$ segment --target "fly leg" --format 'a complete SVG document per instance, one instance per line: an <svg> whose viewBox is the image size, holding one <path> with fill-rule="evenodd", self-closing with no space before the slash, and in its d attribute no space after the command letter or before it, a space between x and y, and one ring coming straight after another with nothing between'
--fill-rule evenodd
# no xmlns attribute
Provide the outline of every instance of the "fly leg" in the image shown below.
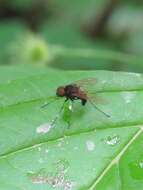
<svg viewBox="0 0 143 190"><path fill-rule="evenodd" d="M93 107L103 114L107 117L109 118L111 116L109 115L108 114L104 112L99 108L90 100L89 101Z"/></svg>
<svg viewBox="0 0 143 190"><path fill-rule="evenodd" d="M51 125L53 126L56 122L59 117L60 113L63 111L65 104L67 100L67 98L63 103L63 104L60 109L56 115L57 116L53 119L55 120L52 120Z"/></svg>
<svg viewBox="0 0 143 190"><path fill-rule="evenodd" d="M67 123L68 123L68 130L70 128L71 124L71 119L74 107L74 100L71 100L71 105L69 105L69 109L70 113L69 120Z"/></svg>
<svg viewBox="0 0 143 190"><path fill-rule="evenodd" d="M56 122L59 117L60 113L63 111L65 104L68 100L68 98L66 98L64 102L63 103L63 104L60 109L56 115L56 116L52 121L52 122L50 123L52 127ZM41 106L41 108L45 108L46 107L50 104L56 101L62 99L58 97L54 97L54 99L47 103Z"/></svg>
<svg viewBox="0 0 143 190"><path fill-rule="evenodd" d="M59 97L53 97L53 99L47 103L43 104L41 107L41 108L45 108L46 107L57 100L59 100Z"/></svg>

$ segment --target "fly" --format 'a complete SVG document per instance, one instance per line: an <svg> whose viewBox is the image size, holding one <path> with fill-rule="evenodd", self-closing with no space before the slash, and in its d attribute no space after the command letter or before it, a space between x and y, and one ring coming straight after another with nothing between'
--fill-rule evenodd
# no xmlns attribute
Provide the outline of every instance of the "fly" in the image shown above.
<svg viewBox="0 0 143 190"><path fill-rule="evenodd" d="M60 110L58 115L57 116L53 121L54 124L58 117L58 116L60 113L64 108L65 101L66 102L70 100L73 104L74 101L79 100L81 101L81 105L84 106L85 106L88 101L96 110L97 110L103 114L107 117L109 118L111 116L109 115L103 111L98 107L96 106L98 105L94 104L88 92L81 88L87 84L90 85L91 81L93 82L95 80L91 79L86 79L84 80L78 81L72 84L70 84L63 86L59 86L56 90L56 97L57 99L63 97L65 98L65 100ZM48 103L43 105L42 108L46 107L49 103L52 103L50 102Z"/></svg>

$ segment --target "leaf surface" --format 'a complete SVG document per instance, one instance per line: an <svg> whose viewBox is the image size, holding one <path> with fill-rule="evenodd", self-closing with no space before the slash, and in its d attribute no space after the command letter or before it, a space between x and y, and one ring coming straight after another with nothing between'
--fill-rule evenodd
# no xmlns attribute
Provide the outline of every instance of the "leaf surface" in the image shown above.
<svg viewBox="0 0 143 190"><path fill-rule="evenodd" d="M31 72L30 68L25 69L13 67L9 68L3 67L0 72L1 83L0 84L0 166L0 190L42 190L63 189L67 190L71 189L78 190L107 190L111 189L118 190L129 190L143 189L143 152L142 154L143 129L142 125L143 121L143 108L142 104L143 96L143 76L140 74L117 72L103 71L93 71L89 72L83 71L60 71L36 69ZM73 112L67 113L70 103L66 102L63 112L60 112L54 125L50 125L53 120L57 115L64 101L63 98L53 102L46 107L42 109L41 106L51 101L51 97L55 97L56 88L61 85L66 85L78 80L87 79L93 77L98 82L92 85L92 91L98 96L106 101L96 105L111 116L110 118L105 117L102 113L99 112L88 102L86 106L81 106L80 101L75 101L73 108ZM67 123L70 119L71 124L69 128ZM90 90L91 86L89 85L88 90Z"/></svg>

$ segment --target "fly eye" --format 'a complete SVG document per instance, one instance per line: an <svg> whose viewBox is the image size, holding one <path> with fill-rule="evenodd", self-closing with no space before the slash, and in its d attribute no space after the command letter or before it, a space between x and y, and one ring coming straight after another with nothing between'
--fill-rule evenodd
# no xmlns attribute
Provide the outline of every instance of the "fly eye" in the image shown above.
<svg viewBox="0 0 143 190"><path fill-rule="evenodd" d="M56 95L61 97L65 96L65 88L63 87L58 87L57 90Z"/></svg>

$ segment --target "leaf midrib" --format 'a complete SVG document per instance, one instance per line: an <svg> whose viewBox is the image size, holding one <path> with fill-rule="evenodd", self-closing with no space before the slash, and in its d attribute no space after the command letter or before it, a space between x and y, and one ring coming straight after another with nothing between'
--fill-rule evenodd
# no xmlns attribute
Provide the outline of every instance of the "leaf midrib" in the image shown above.
<svg viewBox="0 0 143 190"><path fill-rule="evenodd" d="M134 134L128 142L123 148L115 157L115 158L112 159L108 166L104 168L104 169L101 173L97 178L94 183L92 183L90 187L89 186L88 190L95 190L96 185L98 184L110 169L113 165L118 164L119 164L120 159L124 154L127 150L132 144L139 136L139 134L140 136L142 132L143 134L143 127L140 127L138 131Z"/></svg>
<svg viewBox="0 0 143 190"><path fill-rule="evenodd" d="M26 101L17 102L13 104L8 104L4 106L0 106L0 112L4 110L5 109L11 108L12 107L21 105L26 104L28 104L34 102L39 102L44 100L44 101L49 99L50 98L52 97L50 96L44 96L40 98L31 99ZM132 89L128 90L110 90L106 91L108 90L101 91L97 91L95 94L99 93L97 94L108 93L112 93L127 92L136 92L143 91L143 89ZM54 95L53 96L54 98Z"/></svg>
<svg viewBox="0 0 143 190"><path fill-rule="evenodd" d="M94 190L95 187L102 179L114 164L118 163L116 162L115 162L117 157L121 154L119 153L123 151L123 153L120 158L121 158L129 147L142 132L143 132L143 128L140 128L133 136L125 146L113 159L110 164L107 165L95 181L88 189L89 190ZM58 137L58 138L50 140L44 142L31 145L26 147L22 147L16 150L12 151L0 156L0 159L3 159L15 154L32 149L33 147L33 145L41 145L45 144L49 142L53 142L58 140L64 137ZM49 98L45 96L46 97L37 98L26 101L17 102L13 104L5 105L7 106L0 107L0 112L4 110L5 109L11 109L12 107L21 105L44 100ZM106 90L102 91L102 90L96 92L103 93L111 93L128 92L134 92L143 91L143 88L139 87L140 88L124 89L118 89ZM82 133L87 133L95 131L95 129L91 130L85 131L83 131L79 133L76 133L69 135L71 137L75 135L84 134ZM116 125L116 129L118 127L130 127L128 126L121 126ZM31 77L27 77L24 79L33 78L35 78L35 76ZM137 124L136 126L132 126L135 127L139 127ZM21 80L25 80L21 78L19 79ZM5 83L5 85L10 85L6 83ZM20 81L18 80L12 80L15 81ZM96 129L99 130L103 130L101 129ZM39 78L40 76L36 77ZM107 127L110 128L110 126ZM125 151L122 150L126 149L125 150ZM136 137L135 139L133 138ZM141 124L143 124L142 122ZM137 137L136 136L137 134ZM119 163L119 160L118 161Z"/></svg>
<svg viewBox="0 0 143 190"><path fill-rule="evenodd" d="M3 159L9 157L11 155L12 155L25 151L30 150L34 148L36 147L34 146L39 146L49 143L55 142L63 138L76 136L82 134L86 134L90 133L95 132L95 128L93 129L92 129L84 131L77 133L78 132L74 133L73 133L69 135L60 136L60 137L45 141L41 143L42 142L38 143L32 144L28 146L21 147L17 149L13 150L15 151L10 151L4 154L0 155L0 159ZM115 128L127 127L126 128L130 127L139 128L139 126L143 125L143 122L142 124L138 125L140 124L135 125L131 126L133 125L121 125ZM98 130L102 131L101 130L109 129L109 126L108 128L96 129L97 132L97 130L100 131Z"/></svg>

